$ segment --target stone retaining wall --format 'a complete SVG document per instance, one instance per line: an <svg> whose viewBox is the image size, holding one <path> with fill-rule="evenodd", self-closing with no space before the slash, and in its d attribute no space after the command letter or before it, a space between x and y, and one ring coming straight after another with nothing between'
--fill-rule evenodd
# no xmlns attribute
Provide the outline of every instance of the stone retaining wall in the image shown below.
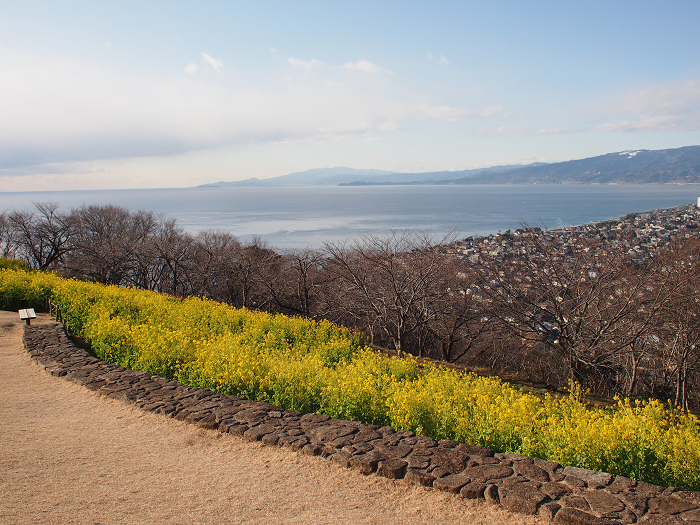
<svg viewBox="0 0 700 525"><path fill-rule="evenodd" d="M268 403L251 401L185 386L158 376L133 371L99 360L71 343L61 325L25 326L24 344L31 357L53 375L65 378L108 397L120 399L138 407L207 428L242 436L246 440L287 447L308 455L319 456L367 475L373 474L446 491L463 498L480 499L519 513L540 515L556 523L573 524L596 524L635 523L664 524L700 523L700 493L678 491L607 474L512 454L495 453L488 448L435 440L408 432L397 432L392 428L334 419L327 416L281 409Z"/></svg>

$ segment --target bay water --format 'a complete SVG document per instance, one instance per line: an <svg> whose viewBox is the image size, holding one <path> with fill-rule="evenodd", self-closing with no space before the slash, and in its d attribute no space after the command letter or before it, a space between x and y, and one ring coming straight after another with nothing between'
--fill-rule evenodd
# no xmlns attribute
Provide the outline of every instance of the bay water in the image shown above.
<svg viewBox="0 0 700 525"><path fill-rule="evenodd" d="M460 238L472 235L486 235L517 228L524 224L552 229L614 218L628 214L695 203L700 195L700 185L458 185L426 186L376 186L344 187L332 186L264 188L190 188L127 190L102 190L35 192L0 192L0 211L32 209L34 202L56 202L64 212L83 205L118 205L133 211L144 210L176 219L179 226L193 234L201 230L226 230L245 241L257 236L277 249L318 248L326 241L337 242L362 234L386 235L393 230L429 230L438 237L448 231L457 230Z"/></svg>

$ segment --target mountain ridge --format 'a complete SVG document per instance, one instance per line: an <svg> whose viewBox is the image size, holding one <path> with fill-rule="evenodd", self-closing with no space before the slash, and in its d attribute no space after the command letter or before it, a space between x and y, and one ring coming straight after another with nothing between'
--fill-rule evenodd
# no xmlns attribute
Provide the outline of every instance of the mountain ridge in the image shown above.
<svg viewBox="0 0 700 525"><path fill-rule="evenodd" d="M344 167L318 168L267 179L252 178L241 181L234 181L205 184L198 187L253 187L332 186L467 184L670 184L700 184L700 146L687 146L679 148L656 150L627 150L586 158L553 163L541 163L506 165L467 170L409 173L370 169L357 169Z"/></svg>

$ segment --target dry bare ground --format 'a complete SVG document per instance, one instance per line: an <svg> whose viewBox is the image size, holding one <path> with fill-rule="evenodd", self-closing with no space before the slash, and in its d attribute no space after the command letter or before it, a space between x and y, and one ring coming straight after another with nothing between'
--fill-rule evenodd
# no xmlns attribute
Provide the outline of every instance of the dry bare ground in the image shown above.
<svg viewBox="0 0 700 525"><path fill-rule="evenodd" d="M145 412L116 400L104 398L72 383L49 375L30 360L21 343L23 327L16 312L0 312L0 524L48 523L113 524L120 523L217 524L221 523L310 524L358 523L365 524L538 524L538 518L514 515L479 501L463 500L448 494L347 470L319 458L303 456L285 449L248 443L237 437L204 430L169 418ZM44 314L33 323L51 323Z"/></svg>

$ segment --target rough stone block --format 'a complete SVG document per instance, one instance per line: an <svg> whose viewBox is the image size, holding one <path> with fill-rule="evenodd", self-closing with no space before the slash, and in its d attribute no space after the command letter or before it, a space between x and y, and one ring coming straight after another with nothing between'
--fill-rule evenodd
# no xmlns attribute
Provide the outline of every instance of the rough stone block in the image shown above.
<svg viewBox="0 0 700 525"><path fill-rule="evenodd" d="M636 486L636 482L628 478L621 476L616 476L611 484L604 489L613 494L618 494L624 491L628 491L632 489Z"/></svg>
<svg viewBox="0 0 700 525"><path fill-rule="evenodd" d="M643 495L637 494L634 492L623 492L616 495L627 507L630 510L638 517L642 517L647 510L647 504L648 498Z"/></svg>
<svg viewBox="0 0 700 525"><path fill-rule="evenodd" d="M618 498L604 491L591 491L584 494L584 496L594 514L601 516L612 513L618 513L624 510L625 506Z"/></svg>
<svg viewBox="0 0 700 525"><path fill-rule="evenodd" d="M548 497L535 486L528 483L521 483L499 491L501 497L500 502L503 507L513 512L531 515L536 514L539 505Z"/></svg>
<svg viewBox="0 0 700 525"><path fill-rule="evenodd" d="M350 467L357 470L364 475L368 475L376 471L380 461L387 459L386 456L373 452L357 455L350 458Z"/></svg>
<svg viewBox="0 0 700 525"><path fill-rule="evenodd" d="M234 415L234 418L238 421L242 423L255 424L259 423L264 420L267 415L267 411L256 409L247 409L239 412Z"/></svg>
<svg viewBox="0 0 700 525"><path fill-rule="evenodd" d="M301 452L306 455L313 456L317 456L321 454L323 450L323 447L317 444L309 443L302 447Z"/></svg>
<svg viewBox="0 0 700 525"><path fill-rule="evenodd" d="M249 426L245 424L234 424L229 426L228 431L229 434L240 436L242 437L244 434L249 428Z"/></svg>
<svg viewBox="0 0 700 525"><path fill-rule="evenodd" d="M636 523L637 523L637 517L633 512L628 509L624 509L620 514L620 521L625 525L630 525Z"/></svg>
<svg viewBox="0 0 700 525"><path fill-rule="evenodd" d="M643 519L637 522L646 525L687 525L687 522L676 516L652 515L648 515Z"/></svg>
<svg viewBox="0 0 700 525"><path fill-rule="evenodd" d="M491 505L500 505L500 497L499 490L497 486L493 484L488 484L484 492L484 498L487 503Z"/></svg>
<svg viewBox="0 0 700 525"><path fill-rule="evenodd" d="M431 488L436 477L421 470L408 468L405 475L405 480L413 484L418 485L429 487Z"/></svg>
<svg viewBox="0 0 700 525"><path fill-rule="evenodd" d="M267 424L263 424L251 428L247 430L243 433L243 436L246 441L260 441L264 435L274 433L276 429L274 426Z"/></svg>
<svg viewBox="0 0 700 525"><path fill-rule="evenodd" d="M408 456L406 460L410 468L425 469L429 467L430 463L428 459L422 456Z"/></svg>
<svg viewBox="0 0 700 525"><path fill-rule="evenodd" d="M582 480L586 483L589 488L593 488L595 489L604 487L608 485L612 482L612 475L608 473L595 471L594 471L577 467L566 466L563 470L563 474L566 476L573 476Z"/></svg>
<svg viewBox="0 0 700 525"><path fill-rule="evenodd" d="M615 523L611 521L603 520L602 519L578 509L572 508L563 508L558 511L554 519L554 523L559 523L569 525L603 525L607 523Z"/></svg>
<svg viewBox="0 0 700 525"><path fill-rule="evenodd" d="M453 474L453 470L442 467L433 468L431 467L433 469L428 471L437 479L445 477Z"/></svg>
<svg viewBox="0 0 700 525"><path fill-rule="evenodd" d="M469 476L474 481L484 483L494 480L499 480L507 478L513 475L514 472L512 468L500 465L481 465L466 469L462 472L465 476Z"/></svg>
<svg viewBox="0 0 700 525"><path fill-rule="evenodd" d="M392 479L401 479L405 476L408 464L406 461L399 459L389 459L378 463L377 475Z"/></svg>
<svg viewBox="0 0 700 525"><path fill-rule="evenodd" d="M476 466L483 465L500 465L501 462L493 457L475 456L471 456L467 464L467 468L472 468Z"/></svg>
<svg viewBox="0 0 700 525"><path fill-rule="evenodd" d="M218 424L214 415L210 413L206 416L196 421L196 425L201 428L209 430L214 430L218 429Z"/></svg>
<svg viewBox="0 0 700 525"><path fill-rule="evenodd" d="M476 483L472 482L467 484L460 490L460 494L463 498L468 499L478 499L484 497L484 492L487 486L486 484L482 483Z"/></svg>
<svg viewBox="0 0 700 525"><path fill-rule="evenodd" d="M384 426L377 429L377 430L382 436L386 436L395 434L396 432L392 427L388 426Z"/></svg>
<svg viewBox="0 0 700 525"><path fill-rule="evenodd" d="M667 497L658 497L649 499L648 504L649 512L672 515L698 508L697 505L679 498L671 496Z"/></svg>
<svg viewBox="0 0 700 525"><path fill-rule="evenodd" d="M308 444L310 440L306 437L304 436L300 436L290 443L289 446L293 451L298 451L302 450L304 446Z"/></svg>
<svg viewBox="0 0 700 525"><path fill-rule="evenodd" d="M660 496L664 492L664 487L654 485L644 482L638 482L635 491L638 494L644 495L648 497Z"/></svg>
<svg viewBox="0 0 700 525"><path fill-rule="evenodd" d="M682 513L678 516L682 519L687 522L694 523L700 523L700 509L693 509Z"/></svg>
<svg viewBox="0 0 700 525"><path fill-rule="evenodd" d="M564 507L573 508L585 511L590 511L591 509L590 505L587 500L583 497L578 495L570 495L561 499L560 502Z"/></svg>
<svg viewBox="0 0 700 525"><path fill-rule="evenodd" d="M459 444L454 448L459 451L464 453L470 456L493 457L494 455L494 451L488 448L474 445L463 444Z"/></svg>
<svg viewBox="0 0 700 525"><path fill-rule="evenodd" d="M354 435L353 442L354 444L363 443L368 443L374 440L379 439L383 436L379 432L369 429L361 429L358 433Z"/></svg>
<svg viewBox="0 0 700 525"><path fill-rule="evenodd" d="M519 474L531 481L546 482L550 481L548 473L543 469L533 464L528 462L517 461L513 463L512 467L515 473Z"/></svg>
<svg viewBox="0 0 700 525"><path fill-rule="evenodd" d="M584 480L572 475L567 475L560 481L568 486L573 489L586 489L586 483Z"/></svg>
<svg viewBox="0 0 700 525"><path fill-rule="evenodd" d="M357 429L349 426L331 425L324 425L309 431L309 436L314 440L321 442L330 442L339 438L349 436L357 432Z"/></svg>
<svg viewBox="0 0 700 525"><path fill-rule="evenodd" d="M346 468L350 468L350 460L349 462L351 456L343 452L338 452L329 456L329 457L333 462Z"/></svg>
<svg viewBox="0 0 700 525"><path fill-rule="evenodd" d="M565 485L561 483L557 482L547 482L540 485L540 490L549 496L552 500L556 500L560 498L568 495L571 493L571 489Z"/></svg>
<svg viewBox="0 0 700 525"><path fill-rule="evenodd" d="M548 521L553 521L557 513L561 509L561 505L555 502L551 502L543 505L539 508L539 515Z"/></svg>
<svg viewBox="0 0 700 525"><path fill-rule="evenodd" d="M276 433L267 434L262 436L261 440L263 444L270 446L277 445L278 442L281 436L278 433L274 432Z"/></svg>
<svg viewBox="0 0 700 525"><path fill-rule="evenodd" d="M379 445L375 446L376 450L385 454L390 457L400 458L404 458L413 451L411 446L405 445Z"/></svg>
<svg viewBox="0 0 700 525"><path fill-rule="evenodd" d="M459 493L462 488L471 481L471 478L467 476L453 474L437 479L433 482L433 487L439 490L456 494Z"/></svg>
<svg viewBox="0 0 700 525"><path fill-rule="evenodd" d="M674 494L675 498L676 497L686 501L692 502L700 507L700 492L679 491Z"/></svg>
<svg viewBox="0 0 700 525"><path fill-rule="evenodd" d="M470 456L460 451L440 446L442 447L433 449L433 453L430 457L431 465L433 467L442 467L452 474L458 473L465 469Z"/></svg>

